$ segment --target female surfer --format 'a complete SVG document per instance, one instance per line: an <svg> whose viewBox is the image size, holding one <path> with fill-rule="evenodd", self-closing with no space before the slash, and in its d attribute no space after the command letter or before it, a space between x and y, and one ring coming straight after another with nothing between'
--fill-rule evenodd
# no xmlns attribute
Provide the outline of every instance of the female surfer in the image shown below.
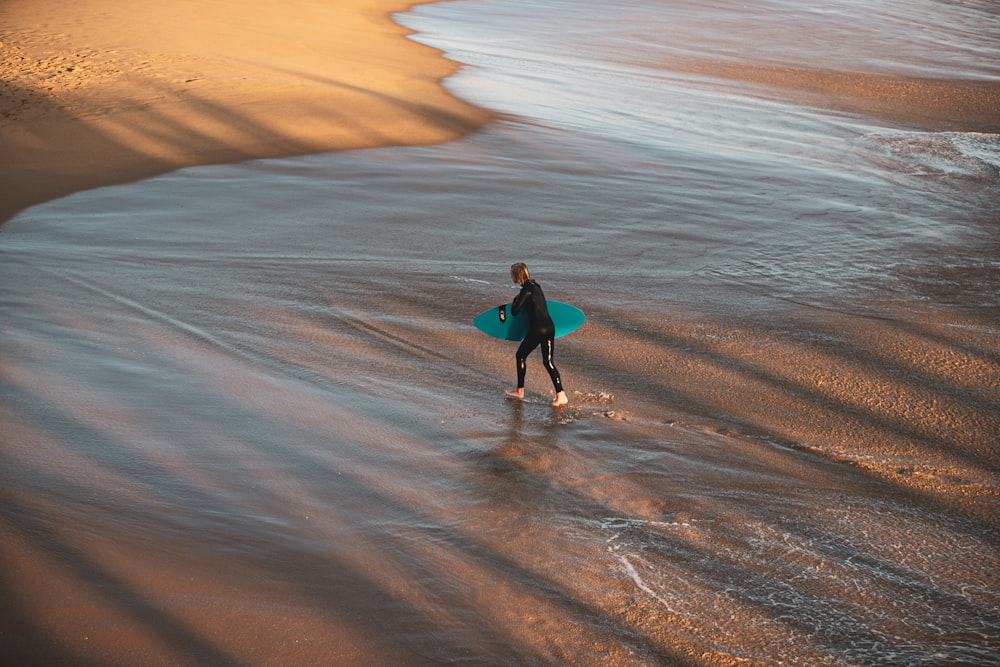
<svg viewBox="0 0 1000 667"><path fill-rule="evenodd" d="M555 330L554 325L548 311L545 298L541 288L530 276L527 266L523 262L511 265L510 272L511 279L522 288L515 298L509 311L515 316L524 309L530 321L528 330L516 353L517 389L504 392L509 396L523 400L527 357L537 346L542 345L543 364L549 374L556 392L556 397L551 406L562 406L569 402L562 385L560 375L553 362Z"/></svg>

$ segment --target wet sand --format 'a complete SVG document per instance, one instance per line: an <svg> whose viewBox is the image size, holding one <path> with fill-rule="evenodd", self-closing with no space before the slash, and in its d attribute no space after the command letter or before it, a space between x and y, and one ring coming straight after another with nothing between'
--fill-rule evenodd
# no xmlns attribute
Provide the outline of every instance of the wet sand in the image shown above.
<svg viewBox="0 0 1000 667"><path fill-rule="evenodd" d="M6 655L24 665L538 664L891 664L939 659L987 665L998 649L998 381L1000 374L990 258L995 216L953 196L950 184L869 167L840 171L836 160L767 161L768 145L746 162L681 150L676 162L528 122L504 120L456 143L184 171L125 188L86 192L36 209L4 225L0 284L14 286L0 304L1 598L0 639ZM132 17L154 17L183 49L139 33L117 39L125 17L96 2L39 9L15 2L5 12L35 18L33 64L51 75L41 96L29 69L1 137L30 166L10 209L97 184L126 181L180 165L361 146L432 142L464 134L492 117L441 92L438 79L454 67L363 6L335 45L307 3L269 6L197 5L198 18L219 27L209 49L189 15L168 16L155 3L129 5ZM537 357L529 360L528 402L507 401L513 348L475 337L467 317L510 293L503 274L512 259L527 259L551 296L584 306L590 321L557 349L572 405L556 411ZM897 240L925 222L915 214L883 234L884 221L909 208L968 222L960 254L937 238L931 250L899 249ZM859 295L836 280L853 264L875 263L885 236L886 260L907 264L915 287L898 276ZM686 72L709 78L813 92L812 78L747 68ZM88 79L75 108L75 39L94 47L78 57L108 77ZM777 119L790 143L826 137L797 128L794 113ZM970 298L967 266L982 267L983 299ZM280 39L286 29L307 38L298 52ZM922 103L885 112L907 123ZM715 109L722 120L737 104L725 98ZM949 110L922 122L947 128ZM65 163L78 149L99 161Z"/></svg>
<svg viewBox="0 0 1000 667"><path fill-rule="evenodd" d="M544 129L501 125L454 144L179 172L136 186L83 193L8 223L0 281L25 281L4 313L3 437L5 647L25 664L438 664L446 661L527 664L713 665L881 661L932 655L959 656L968 663L996 648L997 458L996 327L987 317L948 310L836 309L809 306L697 273L694 255L680 251L667 267L639 236L588 224L585 243L567 244L562 216L544 220L546 201L577 201L590 192L622 192L621 211L632 174L601 168L582 176ZM530 232L550 249L534 271L551 295L585 307L589 323L556 346L572 405L551 410L551 388L537 358L529 359L527 402L507 401L514 346L478 337L465 317L512 293L495 259L469 259ZM468 223L414 226L413 209Z"/></svg>
<svg viewBox="0 0 1000 667"><path fill-rule="evenodd" d="M89 188L142 179L180 167L373 146L434 143L461 136L489 121L491 115L446 93L439 83L459 67L434 49L405 39L408 31L392 21L389 13L405 10L412 3L398 0L328 4L305 1L252 3L235 2L87 0L83 2L10 0L0 10L3 39L0 61L0 221L30 205Z"/></svg>
<svg viewBox="0 0 1000 667"><path fill-rule="evenodd" d="M938 131L1000 132L1000 82L971 79L951 79L838 71L815 68L802 69L781 65L702 59L676 58L664 63L664 67L673 71L752 85L741 89L744 93L847 112L878 117L917 128L926 128Z"/></svg>

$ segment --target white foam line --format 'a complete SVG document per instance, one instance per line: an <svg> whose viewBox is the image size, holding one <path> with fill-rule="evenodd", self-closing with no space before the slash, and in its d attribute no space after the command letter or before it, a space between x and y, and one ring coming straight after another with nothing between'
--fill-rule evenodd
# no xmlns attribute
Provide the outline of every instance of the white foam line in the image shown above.
<svg viewBox="0 0 1000 667"><path fill-rule="evenodd" d="M452 275L451 278L457 280L464 282L474 283L488 285L493 284L488 281L477 279L464 277L460 276Z"/></svg>
<svg viewBox="0 0 1000 667"><path fill-rule="evenodd" d="M672 614L680 613L673 608L667 600L655 591L643 580L638 571L627 556L617 553L617 547L613 544L621 535L617 533L606 540L608 552L621 563L626 573L633 581L637 587L664 607ZM652 525L662 527L676 526L685 524L626 519L606 518L601 524L603 528L625 528L631 525Z"/></svg>
<svg viewBox="0 0 1000 667"><path fill-rule="evenodd" d="M643 580L631 562L626 556L615 554L609 546L609 551L621 562L624 567L626 572L636 585L639 588L667 609L671 614L677 614L678 612L672 608L668 601L651 589Z"/></svg>

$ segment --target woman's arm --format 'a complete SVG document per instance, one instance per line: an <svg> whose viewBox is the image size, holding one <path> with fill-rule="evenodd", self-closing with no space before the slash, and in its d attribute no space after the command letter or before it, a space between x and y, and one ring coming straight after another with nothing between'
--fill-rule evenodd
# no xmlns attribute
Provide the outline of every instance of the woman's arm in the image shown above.
<svg viewBox="0 0 1000 667"><path fill-rule="evenodd" d="M521 290L512 303L511 309L510 311L512 315L516 316L522 309L531 297L532 293L529 283L526 282L523 286Z"/></svg>

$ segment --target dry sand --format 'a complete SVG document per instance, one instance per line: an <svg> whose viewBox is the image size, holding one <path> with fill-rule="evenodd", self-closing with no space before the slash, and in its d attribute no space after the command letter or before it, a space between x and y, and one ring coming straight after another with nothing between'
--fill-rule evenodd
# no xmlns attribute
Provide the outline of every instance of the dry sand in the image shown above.
<svg viewBox="0 0 1000 667"><path fill-rule="evenodd" d="M373 146L432 143L456 138L488 122L491 115L448 94L439 83L458 67L437 51L405 38L409 31L393 22L390 15L415 4L406 0L350 0L333 4L316 0L289 0L256 2L176 0L166 3L153 0L5 0L0 9L0 152L0 223L28 206L88 188L145 178L180 167Z"/></svg>

